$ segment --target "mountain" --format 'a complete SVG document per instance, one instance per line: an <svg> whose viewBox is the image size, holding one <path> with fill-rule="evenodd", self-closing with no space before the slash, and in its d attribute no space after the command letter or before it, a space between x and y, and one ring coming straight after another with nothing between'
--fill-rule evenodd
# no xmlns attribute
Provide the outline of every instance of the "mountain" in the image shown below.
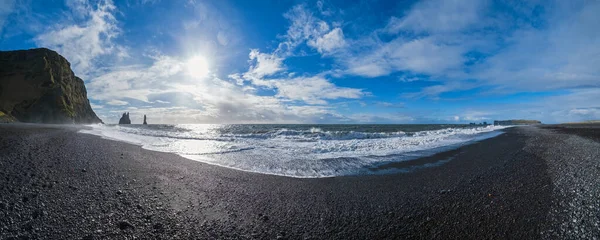
<svg viewBox="0 0 600 240"><path fill-rule="evenodd" d="M91 107L87 96L87 92L83 80L74 75L67 60L56 52L45 48L11 51L0 51L0 122L10 122L15 121L33 123L75 123L79 124L102 123Z"/></svg>

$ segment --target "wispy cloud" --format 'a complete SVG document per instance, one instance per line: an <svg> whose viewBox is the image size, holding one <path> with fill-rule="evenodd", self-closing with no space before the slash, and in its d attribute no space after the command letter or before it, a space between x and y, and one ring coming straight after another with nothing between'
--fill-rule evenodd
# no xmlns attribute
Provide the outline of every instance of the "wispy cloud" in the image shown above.
<svg viewBox="0 0 600 240"><path fill-rule="evenodd" d="M68 1L68 6L70 6L73 12L86 19L83 23L79 23L66 20L49 28L43 33L39 35L34 39L38 46L47 47L55 50L66 57L71 63L76 74L85 77L89 74L96 58L105 55L113 55L123 57L127 55L125 48L114 43L112 41L121 31L117 25L114 15L116 8L111 0L104 0L95 5L91 5L86 1Z"/></svg>
<svg viewBox="0 0 600 240"><path fill-rule="evenodd" d="M470 29L475 25L480 24L489 4L489 0L476 0L472 1L456 0L424 0L416 3L405 16L400 18L392 16L388 24L385 28L386 32L395 34L401 31L412 31L418 33L452 33L461 31L466 29Z"/></svg>
<svg viewBox="0 0 600 240"><path fill-rule="evenodd" d="M362 52L348 56L340 57L339 61L343 63L348 69L347 73L367 77L375 77L388 75L395 72L404 71L409 71L415 73L434 75L439 75L450 71L459 70L464 60L462 54L464 50L462 47L438 41L434 38L426 38L410 40L399 38L386 43L377 43L370 47L374 50Z"/></svg>
<svg viewBox="0 0 600 240"><path fill-rule="evenodd" d="M281 79L269 81L267 86L274 87L278 90L276 96L282 98L297 101L302 101L308 104L327 104L326 100L331 99L345 98L348 99L357 99L362 97L367 94L360 89L339 87L335 85L323 78L318 76L312 77L301 77L289 79Z"/></svg>
<svg viewBox="0 0 600 240"><path fill-rule="evenodd" d="M172 91L174 82L172 82L174 76L178 76L183 78L183 62L168 56L155 56L151 65L133 65L121 67L114 67L109 69L104 73L91 79L88 85L90 98L98 100L108 100L128 98L135 99L141 101L148 102L148 96L151 94L157 94Z"/></svg>
<svg viewBox="0 0 600 240"><path fill-rule="evenodd" d="M383 101L376 101L375 103L376 105L385 107L390 108L404 108L405 106L405 104L403 103L395 103Z"/></svg>
<svg viewBox="0 0 600 240"><path fill-rule="evenodd" d="M36 46L55 49L68 59L77 75L84 78L93 107L102 116L118 120L119 112L129 110L134 116L149 115L153 123L164 122L256 123L277 122L453 122L482 121L504 116L545 119L555 121L584 119L598 117L598 106L593 102L600 86L600 32L596 30L600 17L600 1L529 1L525 2L487 1L422 0L403 7L392 16L370 12L377 3L367 2L337 8L332 2L320 0L293 5L278 15L285 27L270 29L253 29L243 21L231 22L237 11L210 2L184 1L185 11L174 7L180 16L137 26L122 21L132 17L126 8L173 7L164 1L139 0L114 3L110 0L64 0L67 8L38 19L55 20L51 25L27 30ZM481 100L490 95L499 98L517 93L555 92L562 89L564 94L532 98L522 103L503 103L503 98L490 105L480 105L440 103L450 97ZM196 80L186 74L187 60L200 54L210 62L210 75ZM11 25L7 29L7 19L15 21L15 0L0 1L0 31L12 32L21 27ZM132 32L123 27L132 27L153 33L146 36L126 39ZM246 31L270 36L250 37Z"/></svg>
<svg viewBox="0 0 600 240"><path fill-rule="evenodd" d="M318 36L314 39L310 39L307 44L312 47L316 49L319 53L324 54L328 54L338 49L345 47L346 45L343 32L341 28L337 27L332 30L328 33L321 36Z"/></svg>
<svg viewBox="0 0 600 240"><path fill-rule="evenodd" d="M0 1L0 34L2 34L2 31L6 23L6 20L9 14L11 14L13 11L15 7L15 0L2 0L4 1Z"/></svg>
<svg viewBox="0 0 600 240"><path fill-rule="evenodd" d="M290 10L284 14L284 17L290 21L290 25L285 35L283 37L282 35L283 41L279 43L277 50L274 53L281 56L286 56L295 55L295 51L298 46L305 44L315 49L322 54L327 54L340 48L346 46L343 30L339 27L340 23L333 23L331 24L317 17L307 8L305 4L300 4L295 6ZM321 10L324 4L320 2Z"/></svg>
<svg viewBox="0 0 600 240"><path fill-rule="evenodd" d="M119 100L114 99L116 100L111 100L106 102L106 104L110 105L119 106L128 105L128 102Z"/></svg>
<svg viewBox="0 0 600 240"><path fill-rule="evenodd" d="M499 53L491 56L480 64L473 67L474 77L488 81L492 84L502 85L514 89L537 90L546 90L587 87L592 86L596 87L600 86L600 57L600 32L595 30L600 19L600 15L597 14L600 9L600 2L596 1L582 2L569 2L557 1L554 8L548 9L548 18L546 24L552 27L544 28L535 28L531 27L516 30L506 38L507 46L502 48Z"/></svg>
<svg viewBox="0 0 600 240"><path fill-rule="evenodd" d="M600 3L596 1L576 1L572 2L550 1L543 5L534 2L521 4L503 3L495 3L488 1L456 1L427 0L418 2L402 15L390 17L386 25L361 35L345 38L345 42L350 42L347 47L332 56L340 65L344 73L365 77L376 77L387 76L397 73L406 73L410 76L423 76L441 81L440 85L424 87L418 94L403 94L406 96L435 97L441 93L459 91L479 86L485 86L504 91L549 91L559 89L570 89L600 86L600 69L595 66L600 65L600 33L594 30L596 23L600 22ZM495 4L502 8L511 10L515 16L506 16L506 12L490 9ZM534 9L545 9L544 15L533 15ZM526 22L523 18L537 20ZM412 77L409 81L419 80Z"/></svg>
<svg viewBox="0 0 600 240"><path fill-rule="evenodd" d="M250 64L250 69L244 75L244 77L249 78L260 78L274 74L281 71L285 69L283 65L283 58L277 56L273 54L260 53L258 49L252 49L249 54Z"/></svg>

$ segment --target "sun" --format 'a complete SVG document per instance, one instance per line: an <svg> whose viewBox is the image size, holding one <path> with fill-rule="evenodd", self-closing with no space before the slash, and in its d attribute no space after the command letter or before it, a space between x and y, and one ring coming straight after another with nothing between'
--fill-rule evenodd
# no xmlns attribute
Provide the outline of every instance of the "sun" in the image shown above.
<svg viewBox="0 0 600 240"><path fill-rule="evenodd" d="M209 73L209 65L207 60L202 56L198 55L193 57L186 62L186 64L187 70L189 75L195 78L202 78L206 77Z"/></svg>

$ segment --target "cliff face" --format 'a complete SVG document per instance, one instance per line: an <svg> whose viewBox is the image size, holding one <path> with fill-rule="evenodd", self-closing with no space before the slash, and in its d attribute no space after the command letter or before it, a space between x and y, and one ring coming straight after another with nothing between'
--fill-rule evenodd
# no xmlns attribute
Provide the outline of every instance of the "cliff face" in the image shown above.
<svg viewBox="0 0 600 240"><path fill-rule="evenodd" d="M101 122L90 106L83 80L75 76L70 67L70 63L56 52L45 48L38 49L11 51L0 51L0 122L6 122L15 121L35 123L75 123L84 124Z"/></svg>

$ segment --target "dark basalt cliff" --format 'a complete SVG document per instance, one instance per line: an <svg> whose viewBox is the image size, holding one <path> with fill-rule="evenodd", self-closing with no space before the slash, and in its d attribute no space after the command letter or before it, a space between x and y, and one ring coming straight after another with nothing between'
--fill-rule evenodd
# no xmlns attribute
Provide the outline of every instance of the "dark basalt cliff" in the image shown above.
<svg viewBox="0 0 600 240"><path fill-rule="evenodd" d="M72 123L85 124L102 122L94 112L90 106L83 80L75 76L68 61L56 52L45 48L11 51L0 51L0 122L9 122L14 121L34 123Z"/></svg>

